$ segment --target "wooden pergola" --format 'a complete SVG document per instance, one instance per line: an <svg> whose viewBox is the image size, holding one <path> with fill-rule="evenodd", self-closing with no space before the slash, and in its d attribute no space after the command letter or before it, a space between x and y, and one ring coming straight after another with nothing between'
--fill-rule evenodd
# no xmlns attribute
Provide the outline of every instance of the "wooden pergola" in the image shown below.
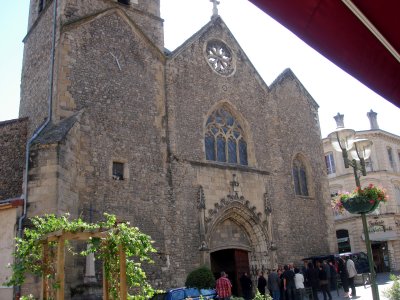
<svg viewBox="0 0 400 300"><path fill-rule="evenodd" d="M100 230L75 232L61 230L50 233L43 237L41 241L43 244L43 250L42 257L44 266L46 266L42 276L41 298L45 300L49 299L50 288L49 281L49 277L50 271L47 267L49 263L49 242L56 242L57 246L55 259L56 271L55 281L59 285L56 291L56 300L64 300L65 288L65 241L70 240L88 241L91 238L96 238L105 239L109 232ZM119 299L123 300L127 300L127 293L126 260L126 254L122 245L119 245L120 279ZM110 300L109 290L110 284L105 273L104 266L104 261L103 263L103 300Z"/></svg>

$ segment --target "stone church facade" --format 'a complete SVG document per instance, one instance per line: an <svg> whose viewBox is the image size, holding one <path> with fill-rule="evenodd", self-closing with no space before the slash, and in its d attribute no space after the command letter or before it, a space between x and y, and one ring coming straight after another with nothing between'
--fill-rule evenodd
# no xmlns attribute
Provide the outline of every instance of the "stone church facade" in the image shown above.
<svg viewBox="0 0 400 300"><path fill-rule="evenodd" d="M227 271L235 286L240 273L247 270L255 279L258 272L289 262L299 263L302 258L310 255L333 252L336 246L318 117L318 106L290 69L285 70L269 87L262 79L220 16L214 15L210 22L172 52L163 48L163 20L160 15L160 1L138 0L125 4L110 0L61 0L45 1L31 0L29 27L25 42L21 89L20 118L28 118L28 137L35 136L29 144L29 160L25 201L29 203L26 217L48 213L70 213L73 217L82 216L87 220L98 221L104 212L113 213L121 220L129 221L151 236L158 251L154 265L145 267L149 278L156 288L183 286L189 272L205 263L215 272ZM84 262L70 258L66 270L68 287L72 287L84 279ZM32 278L23 289L38 292L38 279Z"/></svg>

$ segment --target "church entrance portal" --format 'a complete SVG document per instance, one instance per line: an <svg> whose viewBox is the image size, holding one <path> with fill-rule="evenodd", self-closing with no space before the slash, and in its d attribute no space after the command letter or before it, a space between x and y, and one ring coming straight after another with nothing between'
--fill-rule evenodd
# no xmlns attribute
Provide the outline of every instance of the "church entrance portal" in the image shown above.
<svg viewBox="0 0 400 300"><path fill-rule="evenodd" d="M228 275L233 287L232 290L233 295L242 296L239 280L240 276L246 271L250 276L249 262L248 251L237 249L226 249L224 250L216 251L211 253L211 269L216 279L220 278L220 272L225 271Z"/></svg>

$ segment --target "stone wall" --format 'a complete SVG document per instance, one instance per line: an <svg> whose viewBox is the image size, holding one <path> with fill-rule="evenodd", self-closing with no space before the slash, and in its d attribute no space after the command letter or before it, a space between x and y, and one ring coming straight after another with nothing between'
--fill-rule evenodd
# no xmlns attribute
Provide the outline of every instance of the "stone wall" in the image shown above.
<svg viewBox="0 0 400 300"><path fill-rule="evenodd" d="M18 212L19 209L16 207L11 207L7 209L0 209L0 253L1 253L0 260L0 299L12 299L13 291L13 287L9 287L3 286L3 283L10 277L12 273L12 269L9 268L8 265L14 263L12 254L15 248L15 243L16 227Z"/></svg>
<svg viewBox="0 0 400 300"><path fill-rule="evenodd" d="M181 227L190 226L191 230L179 231L183 236L180 240L190 241L185 256L175 258L182 262L189 268L198 250L199 242L196 205L196 186L203 185L207 210L212 209L228 194L233 172L240 178L241 193L257 211L262 213L262 220L265 219L264 193L270 193L272 205L272 227L274 239L279 242L277 254L279 263L297 261L310 254L330 253L334 248L332 218L329 209L329 191L324 168L323 153L317 112L318 106L290 70L284 72L270 88L262 81L248 59L221 20L217 20L212 28L205 28L190 39L185 46L172 53L171 58L168 62L168 83L167 100L171 147L174 156L177 160L177 171L173 173L177 207L181 212ZM240 122L247 134L249 165L237 170L211 163L205 162L204 141L205 124L210 112L221 106L227 107ZM208 64L204 52L206 42L213 39L223 40L234 53L235 71L230 77L216 74ZM310 197L295 196L292 175L292 162L295 155L301 153L307 160ZM184 163L196 164L196 174ZM313 236L313 242L304 240L303 236Z"/></svg>
<svg viewBox="0 0 400 300"><path fill-rule="evenodd" d="M52 30L53 6L49 5L40 15L39 19L28 29L27 35L24 39L24 55L22 68L21 85L21 98L19 112L19 117L29 117L29 122L28 135L32 136L33 132L43 123L48 116L49 107L48 102L49 96L50 70L51 52ZM33 0L31 2L37 2Z"/></svg>
<svg viewBox="0 0 400 300"><path fill-rule="evenodd" d="M23 172L25 165L25 153L27 138L27 126L28 120L25 118L19 119L0 122L0 200L4 200L10 198L20 197L23 192L22 190L23 184Z"/></svg>
<svg viewBox="0 0 400 300"><path fill-rule="evenodd" d="M311 234L315 240L324 242L312 242L300 244L295 240L289 241L288 249L291 249L292 253L306 252L315 255L332 252L336 250L332 213L330 207L329 185L327 180L318 117L318 106L290 69L286 70L279 76L271 86L272 91L271 96L276 99L279 109L280 128L279 135L286 138L280 140L280 153L283 164L279 172L282 177L280 181L275 181L274 187L280 186L281 190L285 191L286 195L282 195L282 199L287 199L284 210L280 210L281 218L286 219L286 225L282 227L283 231L278 235L284 237L289 235L293 237ZM295 195L292 173L292 161L296 155L301 155L307 167L309 197Z"/></svg>

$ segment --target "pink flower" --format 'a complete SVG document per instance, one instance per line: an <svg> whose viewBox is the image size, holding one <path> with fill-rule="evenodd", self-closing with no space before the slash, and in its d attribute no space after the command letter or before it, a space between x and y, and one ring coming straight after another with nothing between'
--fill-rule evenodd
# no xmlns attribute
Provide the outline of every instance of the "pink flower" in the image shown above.
<svg viewBox="0 0 400 300"><path fill-rule="evenodd" d="M372 204L374 204L376 202L373 200L368 201Z"/></svg>

